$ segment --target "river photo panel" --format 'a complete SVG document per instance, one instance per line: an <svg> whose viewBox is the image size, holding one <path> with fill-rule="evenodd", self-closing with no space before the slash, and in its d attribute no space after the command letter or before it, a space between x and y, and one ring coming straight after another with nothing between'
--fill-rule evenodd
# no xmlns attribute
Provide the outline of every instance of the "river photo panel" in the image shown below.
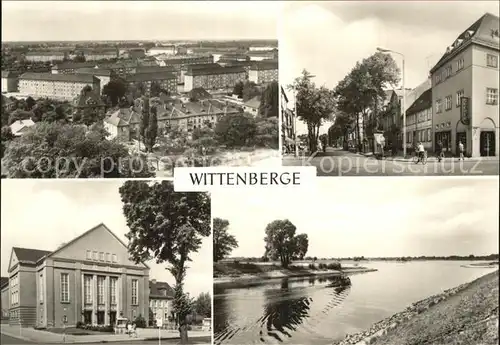
<svg viewBox="0 0 500 345"><path fill-rule="evenodd" d="M487 178L473 179L388 179L382 186L372 178L351 180L321 179L315 188L298 191L267 191L230 193L224 190L212 193L214 269L214 344L309 344L328 345L382 344L386 345L414 343L417 339L426 344L466 343L468 335L479 341L472 344L496 344L498 299L498 180Z"/></svg>

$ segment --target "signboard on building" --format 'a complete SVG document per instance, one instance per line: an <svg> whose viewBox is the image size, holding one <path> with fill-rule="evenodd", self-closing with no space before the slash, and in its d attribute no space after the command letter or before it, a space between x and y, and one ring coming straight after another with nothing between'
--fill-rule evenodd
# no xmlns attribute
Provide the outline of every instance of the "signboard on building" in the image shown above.
<svg viewBox="0 0 500 345"><path fill-rule="evenodd" d="M464 125L468 126L470 123L470 99L467 97L461 97L460 119L460 120Z"/></svg>

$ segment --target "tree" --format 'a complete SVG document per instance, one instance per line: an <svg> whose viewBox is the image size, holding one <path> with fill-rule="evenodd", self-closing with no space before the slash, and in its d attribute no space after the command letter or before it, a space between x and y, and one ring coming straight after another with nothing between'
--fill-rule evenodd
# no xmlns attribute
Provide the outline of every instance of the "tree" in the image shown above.
<svg viewBox="0 0 500 345"><path fill-rule="evenodd" d="M243 98L243 95L244 83L240 81L241 82L236 83L233 89L233 94L238 96L239 98Z"/></svg>
<svg viewBox="0 0 500 345"><path fill-rule="evenodd" d="M153 81L151 84L150 89L151 97L157 97L161 94L162 90L162 89L158 82Z"/></svg>
<svg viewBox="0 0 500 345"><path fill-rule="evenodd" d="M86 60L85 56L83 55L77 55L77 56L73 58L73 62L77 62L77 63L81 62L85 62Z"/></svg>
<svg viewBox="0 0 500 345"><path fill-rule="evenodd" d="M6 147L9 141L10 142L13 138L14 140L14 136L10 127L8 126L3 126L1 129L1 147L0 158L3 158Z"/></svg>
<svg viewBox="0 0 500 345"><path fill-rule="evenodd" d="M131 258L137 263L145 261L154 260L159 264L163 263L167 264L166 269L175 277L174 296L174 310L178 318L181 343L187 343L187 317L192 309L189 297L182 291L187 268L186 264L191 260L190 255L198 251L201 246L203 237L208 237L211 231L210 226L211 221L210 198L207 193L193 193L175 192L172 181L165 181L153 183L145 181L126 181L119 190L123 206L123 210L129 230L126 236L129 241L128 247Z"/></svg>
<svg viewBox="0 0 500 345"><path fill-rule="evenodd" d="M319 136L319 130L324 121L330 119L334 112L335 107L334 102L333 92L325 87L317 88L311 80L312 76L307 70L303 70L301 77L295 79L294 84L288 88L296 90L296 102L298 118L302 121L306 123L308 131L308 138L309 150L314 153L317 149L317 145Z"/></svg>
<svg viewBox="0 0 500 345"><path fill-rule="evenodd" d="M279 121L278 117L269 117L267 118L261 118L257 119L256 126L256 132L253 141L254 144L259 147L263 147L275 149L279 149Z"/></svg>
<svg viewBox="0 0 500 345"><path fill-rule="evenodd" d="M218 218L213 218L213 261L216 262L228 256L232 251L234 249L238 247L238 243L235 237L228 233L229 221L224 219Z"/></svg>
<svg viewBox="0 0 500 345"><path fill-rule="evenodd" d="M264 240L266 244L265 251L265 256L266 256L273 260L279 259L283 268L287 268L293 259L298 257L302 257L306 254L308 242L307 235L303 234L295 236L296 226L287 219L284 220L276 220L268 224L265 230L266 236ZM299 248L299 242L300 244L300 251Z"/></svg>
<svg viewBox="0 0 500 345"><path fill-rule="evenodd" d="M139 140L143 140L145 144L147 150L146 137L147 130L149 126L149 124L150 106L149 98L145 97L142 100L142 106L141 110L142 114L141 119L139 131L140 136Z"/></svg>
<svg viewBox="0 0 500 345"><path fill-rule="evenodd" d="M221 145L225 145L228 147L241 147L247 145L250 140L254 138L256 131L256 120L250 115L240 113L238 114L232 114L222 117L217 123L215 129L215 135L217 140Z"/></svg>
<svg viewBox="0 0 500 345"><path fill-rule="evenodd" d="M194 311L199 315L208 318L210 318L212 313L211 307L212 301L211 296L209 292L205 292L207 293L202 293L198 296L194 302Z"/></svg>
<svg viewBox="0 0 500 345"><path fill-rule="evenodd" d="M158 134L157 107L152 107L150 111L149 122L148 126L145 133L145 142L147 149L151 152L153 152L153 148L156 143L156 141Z"/></svg>
<svg viewBox="0 0 500 345"><path fill-rule="evenodd" d="M31 96L28 96L26 99L26 107L27 109L25 110L33 110L31 109L35 106L36 102Z"/></svg>
<svg viewBox="0 0 500 345"><path fill-rule="evenodd" d="M259 112L260 116L265 117L279 117L279 91L278 82L274 81L266 87L262 95L261 102L260 101Z"/></svg>
<svg viewBox="0 0 500 345"><path fill-rule="evenodd" d="M18 139L10 143L5 154L5 165L9 177L14 178L88 178L103 177L107 178L146 177L154 177L154 172L144 157L130 155L128 149L119 142L106 140L108 134L102 125L94 125L88 131L85 126L55 122L51 123L41 122L33 126L31 130Z"/></svg>
<svg viewBox="0 0 500 345"><path fill-rule="evenodd" d="M245 102L257 96L261 95L261 91L257 85L254 82L248 81L243 85L242 96L244 102Z"/></svg>
<svg viewBox="0 0 500 345"><path fill-rule="evenodd" d="M120 100L124 97L127 91L127 86L126 82L122 79L113 79L107 84L103 87L102 93L107 96L110 102L113 107L117 105Z"/></svg>

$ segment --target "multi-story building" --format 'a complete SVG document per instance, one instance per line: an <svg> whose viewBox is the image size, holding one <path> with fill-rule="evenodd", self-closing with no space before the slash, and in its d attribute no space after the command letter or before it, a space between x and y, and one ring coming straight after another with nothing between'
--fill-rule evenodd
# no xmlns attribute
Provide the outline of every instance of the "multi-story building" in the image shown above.
<svg viewBox="0 0 500 345"><path fill-rule="evenodd" d="M51 70L53 74L71 74L75 73L76 70L84 68L94 68L96 67L96 63L91 61L87 62L65 62L57 64L54 65Z"/></svg>
<svg viewBox="0 0 500 345"><path fill-rule="evenodd" d="M175 55L176 53L176 49L175 45L168 45L164 46L158 46L150 48L146 53L147 55L152 56L162 54L171 55Z"/></svg>
<svg viewBox="0 0 500 345"><path fill-rule="evenodd" d="M19 77L19 92L23 94L30 95L34 97L44 97L63 100L72 100L78 95L85 86L91 86L94 91L100 93L100 80L92 75L68 74L36 73L25 73Z"/></svg>
<svg viewBox="0 0 500 345"><path fill-rule="evenodd" d="M13 247L8 270L9 274L10 318L9 323L15 325L45 327L74 327L79 321L88 324L108 325L114 324L117 317L135 318L140 315L147 317L149 310L149 267L143 263L137 264L130 260L126 245L103 224L99 224L73 240L53 251Z"/></svg>
<svg viewBox="0 0 500 345"><path fill-rule="evenodd" d="M132 86L139 86L139 85L143 88L145 95L150 95L152 85L155 84L161 89L166 91L171 94L177 93L177 78L175 74L168 72L161 72L157 73L137 73L128 75L124 78L128 85Z"/></svg>
<svg viewBox="0 0 500 345"><path fill-rule="evenodd" d="M249 51L253 52L256 51L272 51L276 49L276 46L250 46L249 49Z"/></svg>
<svg viewBox="0 0 500 345"><path fill-rule="evenodd" d="M259 114L259 110L261 101L261 96L257 96L243 103L243 108L244 112L248 113L254 116L255 117Z"/></svg>
<svg viewBox="0 0 500 345"><path fill-rule="evenodd" d="M114 59L118 58L118 49L113 48L111 49L81 49L75 52L76 56L84 56L86 61L92 61L105 60Z"/></svg>
<svg viewBox="0 0 500 345"><path fill-rule="evenodd" d="M19 74L14 72L8 71L2 71L1 74L2 81L1 84L1 89L2 93L9 92L17 92L18 88L18 80Z"/></svg>
<svg viewBox="0 0 500 345"><path fill-rule="evenodd" d="M466 155L474 157L483 156L499 156L499 107L498 103L499 91L499 68L498 63L500 50L499 45L499 17L488 12L460 34L437 63L430 71L432 78L433 118L434 143L441 141L445 147L449 147L452 153L456 154L459 141L465 145Z"/></svg>
<svg viewBox="0 0 500 345"><path fill-rule="evenodd" d="M214 62L213 56L210 54L200 54L196 55L178 55L174 56L166 55L162 55L154 56L159 66L171 66L179 70L185 66L189 65L200 64L210 64Z"/></svg>
<svg viewBox="0 0 500 345"><path fill-rule="evenodd" d="M248 80L258 84L270 83L270 82L278 80L278 61L262 61L257 63L249 69L248 76Z"/></svg>
<svg viewBox="0 0 500 345"><path fill-rule="evenodd" d="M72 104L73 108L72 115L72 119L84 117L86 113L95 114L99 119L103 120L105 115L105 105L100 96L89 87L84 87L79 95L74 99Z"/></svg>
<svg viewBox="0 0 500 345"><path fill-rule="evenodd" d="M291 153L295 152L295 117L294 110L289 109L288 104L289 100L282 86L280 87L281 105L281 121L282 125L281 136L281 143L284 153Z"/></svg>
<svg viewBox="0 0 500 345"><path fill-rule="evenodd" d="M406 111L406 125L405 129L407 134L407 146L411 147L415 147L418 142L422 143L427 150L433 150L432 125L432 89L430 88L423 93Z"/></svg>
<svg viewBox="0 0 500 345"><path fill-rule="evenodd" d="M1 318L2 322L9 319L10 298L9 297L9 278L7 277L1 277L0 280L1 302Z"/></svg>
<svg viewBox="0 0 500 345"><path fill-rule="evenodd" d="M278 54L277 50L273 50L269 51L250 51L246 54L252 62L253 61L260 61L274 59L278 60Z"/></svg>
<svg viewBox="0 0 500 345"><path fill-rule="evenodd" d="M221 67L221 65L216 63L208 63L206 64L201 64L187 65L182 67L180 71L179 82L180 83L184 83L184 79L186 72L198 69L214 68Z"/></svg>
<svg viewBox="0 0 500 345"><path fill-rule="evenodd" d="M107 114L104 120L104 126L110 135L108 139L112 139L116 138L121 141L128 142L132 141L134 139L138 139L141 119L141 115L133 109L133 107L128 108L122 108L113 110Z"/></svg>
<svg viewBox="0 0 500 345"><path fill-rule="evenodd" d="M68 54L67 52L59 51L29 51L31 52L27 52L24 56L25 60L32 62L43 62L62 61L68 58Z"/></svg>
<svg viewBox="0 0 500 345"><path fill-rule="evenodd" d="M101 94L103 90L105 85L107 84L113 79L117 77L116 73L111 69L97 68L81 68L76 70L76 74L83 75L88 75L93 76L99 79L100 80L101 90Z"/></svg>
<svg viewBox="0 0 500 345"><path fill-rule="evenodd" d="M160 282L153 279L149 281L149 305L151 313L150 323L154 323L154 321L160 318L162 319L164 324L170 323L171 324L175 322L175 314L173 310L173 305L174 291L167 282Z"/></svg>
<svg viewBox="0 0 500 345"><path fill-rule="evenodd" d="M214 89L225 89L234 87L239 82L244 82L246 79L246 74L244 69L240 67L211 67L213 68L200 69L196 69L186 72L184 78L184 91L187 92L194 88L202 87L207 90Z"/></svg>

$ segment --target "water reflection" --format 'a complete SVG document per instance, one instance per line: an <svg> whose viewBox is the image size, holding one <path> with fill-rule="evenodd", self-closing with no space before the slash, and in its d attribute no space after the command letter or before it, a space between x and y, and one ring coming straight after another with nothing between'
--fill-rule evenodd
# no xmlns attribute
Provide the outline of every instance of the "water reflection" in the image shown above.
<svg viewBox="0 0 500 345"><path fill-rule="evenodd" d="M312 329L322 322L331 309L339 305L348 294L349 286L340 286L346 282L338 277L317 277L298 279L286 279L257 288L245 289L226 289L216 288L214 302L215 318L214 322L215 328L214 340L215 344L232 343L236 344L257 342L266 343L286 342L301 333L308 334L321 334L323 331ZM257 308L260 303L261 307L260 316ZM237 297L233 291L238 291Z"/></svg>

